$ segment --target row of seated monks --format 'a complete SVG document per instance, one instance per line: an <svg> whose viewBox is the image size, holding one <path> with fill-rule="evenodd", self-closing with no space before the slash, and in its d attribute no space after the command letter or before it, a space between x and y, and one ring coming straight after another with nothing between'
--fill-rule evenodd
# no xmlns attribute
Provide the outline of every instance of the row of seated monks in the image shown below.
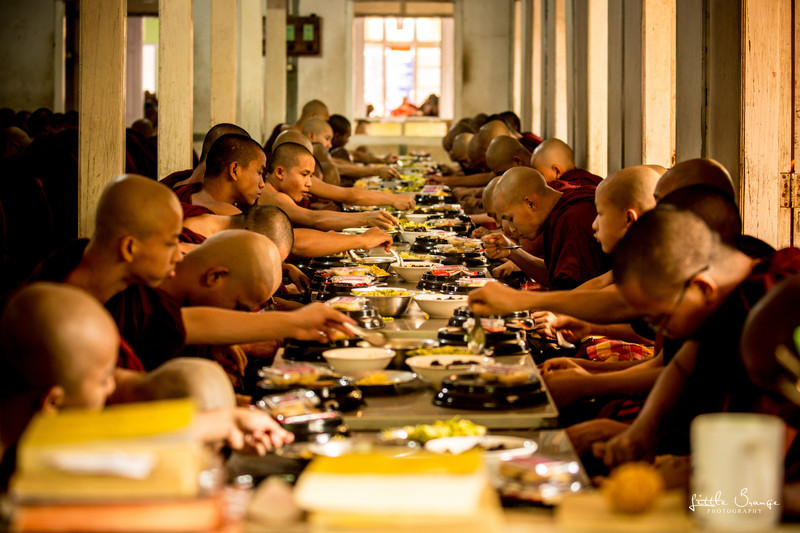
<svg viewBox="0 0 800 533"><path fill-rule="evenodd" d="M593 474L633 460L654 461L671 487L688 483L688 423L701 412L741 411L778 414L797 429L797 376L774 358L778 345L799 356L791 336L800 323L800 249L777 249L743 232L733 183L726 169L711 158L681 161L669 169L647 163L619 170L603 178L578 167L568 144L521 131L518 118L510 112L459 120L442 140L452 163L432 182L448 185L473 218L488 255L499 262L494 277L534 280L545 290L525 291L495 282L469 294L470 307L478 315L503 316L518 310L531 310L536 329L544 338L560 336L577 346L571 356L549 359L540 367L574 445ZM4 473L13 469L13 446L34 411L140 400L193 391L201 373L178 366L188 361L225 369L225 386L239 385L250 367L268 361L283 338L326 340L350 319L318 303L303 307L291 299L292 293L307 290L308 280L287 258L311 258L355 248L390 247L397 218L381 205L403 210L414 207L413 197L348 186L361 176L398 177L393 156L377 157L362 149L348 151L351 123L315 99L305 105L297 123L277 125L264 145L235 124L219 124L209 129L196 167L177 171L159 182L139 175L122 175L110 181L97 204L95 233L89 240L73 240L39 263L24 285L10 296L1 318L0 423ZM263 452L292 439L267 416L228 403L209 406L206 439ZM785 513L800 510L795 471L797 448L794 429L787 439ZM180 392L152 384L169 369ZM372 226L361 235L343 235L334 231L357 226ZM344 212L341 204L378 206L372 211Z"/></svg>

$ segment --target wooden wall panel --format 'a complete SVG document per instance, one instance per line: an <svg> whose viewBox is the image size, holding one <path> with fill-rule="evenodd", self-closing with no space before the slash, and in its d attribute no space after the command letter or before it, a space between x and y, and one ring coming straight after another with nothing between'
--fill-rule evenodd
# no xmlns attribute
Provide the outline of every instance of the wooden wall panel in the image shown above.
<svg viewBox="0 0 800 533"><path fill-rule="evenodd" d="M642 4L642 162L670 167L674 163L675 151L675 29L676 4L675 0L645 0Z"/></svg>
<svg viewBox="0 0 800 533"><path fill-rule="evenodd" d="M587 141L586 168L597 175L606 176L608 172L608 135L609 123L608 119L609 97L609 52L608 39L609 35L608 0L586 0L587 8L587 57L586 61L587 73Z"/></svg>
<svg viewBox="0 0 800 533"><path fill-rule="evenodd" d="M211 76L210 113L210 122L209 127L222 122L235 123L237 108L237 59L238 31L237 0L213 0L211 4L211 53L210 72Z"/></svg>

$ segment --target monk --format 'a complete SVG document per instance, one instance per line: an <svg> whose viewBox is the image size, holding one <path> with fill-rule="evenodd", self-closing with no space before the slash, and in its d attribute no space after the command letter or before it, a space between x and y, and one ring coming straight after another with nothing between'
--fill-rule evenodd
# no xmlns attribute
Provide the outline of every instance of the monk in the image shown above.
<svg viewBox="0 0 800 533"><path fill-rule="evenodd" d="M397 162L398 158L395 154L388 154L383 157L378 157L371 154L367 151L365 147L360 147L353 151L349 151L345 148L352 134L352 127L350 121L342 115L335 114L330 116L328 122L333 130L331 154L332 157L352 162L372 164L389 164Z"/></svg>
<svg viewBox="0 0 800 533"><path fill-rule="evenodd" d="M388 195L356 188L346 189L329 185L312 177L315 165L314 157L305 147L292 143L284 143L278 147L271 157L268 168L267 183L260 203L278 206L285 211L295 225L324 230L339 230L350 227L375 226L387 229L396 226L397 220L386 211L352 212L315 211L299 206L306 194L310 192L316 196L337 201L351 201L350 203L374 204L382 202ZM393 195L400 197L405 195Z"/></svg>
<svg viewBox="0 0 800 533"><path fill-rule="evenodd" d="M621 294L634 309L648 320L654 329L669 338L687 339L672 361L668 364L641 412L630 428L594 450L610 466L627 461L651 457L656 450L657 434L666 429L667 418L687 423L696 414L707 412L751 410L755 405L760 393L752 384L738 354L739 335L749 311L778 282L800 272L800 249L790 248L780 250L768 257L757 260L723 243L718 235L693 213L669 209L656 209L645 215L629 231L617 247L614 258L614 277Z"/></svg>
<svg viewBox="0 0 800 533"><path fill-rule="evenodd" d="M250 206L256 203L264 186L263 176L266 169L266 156L258 143L243 135L229 134L219 137L210 150L207 159L206 170L202 183L195 183L180 187L175 191L181 201L187 204L203 206L217 215L229 215L241 212L240 206Z"/></svg>
<svg viewBox="0 0 800 533"><path fill-rule="evenodd" d="M156 287L175 274L176 265L183 259L177 248L182 216L179 202L173 192L161 184L140 176L122 175L112 180L103 191L97 208L95 233L90 241L80 240L50 257L37 268L36 279L62 282L82 288L104 303L133 284ZM279 339L287 337L322 339L346 317L321 305L312 305L290 313L253 314L206 307L180 308L180 318L183 322L187 341L194 344L222 345ZM123 342L126 357L119 362L122 367L140 371L145 367L133 350Z"/></svg>
<svg viewBox="0 0 800 533"><path fill-rule="evenodd" d="M515 245L505 235L493 234L483 237L489 255L496 259L509 258L530 276L554 289L566 289L573 288L607 270L608 260L593 237L591 225L596 216L594 201L594 188L582 188L560 192L548 187L543 177L535 170L525 167L515 167L506 172L496 186L494 193L494 207L504 224L521 237L532 240L541 233L543 237L544 259L538 259L521 250L506 248Z"/></svg>
<svg viewBox="0 0 800 533"><path fill-rule="evenodd" d="M467 149L467 155L469 163L468 171L473 173L469 175L461 176L437 177L429 181L455 187L484 187L497 175L490 171L486 163L486 151L494 138L501 135L507 135L511 133L505 123L500 120L493 120L483 125L469 141Z"/></svg>
<svg viewBox="0 0 800 533"><path fill-rule="evenodd" d="M513 167L518 166L530 166L531 152L524 147L517 139L507 135L501 135L492 140L486 152L486 158L487 164L490 170L498 175L503 173Z"/></svg>
<svg viewBox="0 0 800 533"><path fill-rule="evenodd" d="M319 143L323 145L326 150L330 150L332 145L333 130L326 120L316 117L312 117L307 120L303 126L302 133L309 139L311 143Z"/></svg>
<svg viewBox="0 0 800 533"><path fill-rule="evenodd" d="M312 153L316 160L317 164L317 168L315 174L317 178L330 185L337 186L341 186L341 176L328 149L322 143L314 142L312 145ZM321 177L317 174L321 173Z"/></svg>
<svg viewBox="0 0 800 533"><path fill-rule="evenodd" d="M196 168L192 169L174 172L160 181L172 189L176 189L181 186L201 182L206 172L206 161L208 153L216 140L220 137L227 134L234 134L243 135L249 137L249 134L242 128L233 124L227 123L221 123L212 127L207 133L204 139L201 151L199 162Z"/></svg>
<svg viewBox="0 0 800 533"><path fill-rule="evenodd" d="M443 148L449 153L451 153L454 141L456 136L462 133L475 133L475 132L470 125L470 118L463 118L457 122L451 127L443 138L442 141Z"/></svg>
<svg viewBox="0 0 800 533"><path fill-rule="evenodd" d="M461 166L462 171L467 172L470 168L468 153L468 147L470 142L474 136L474 134L470 132L465 132L457 135L453 141L450 153L450 158Z"/></svg>
<svg viewBox="0 0 800 533"><path fill-rule="evenodd" d="M318 118L322 120L327 121L330 115L328 108L322 101L315 99L308 102L303 106L300 116L295 124L280 124L276 125L268 139L263 146L265 153L270 154L275 150L273 145L275 140L281 132L292 129L301 134L306 121L312 118Z"/></svg>
<svg viewBox="0 0 800 533"><path fill-rule="evenodd" d="M732 180L727 170L718 162L712 159L704 158L696 158L677 163L665 173L662 176L656 187L654 194L656 201L678 189L693 185L704 184L718 189L735 201L735 197Z"/></svg>
<svg viewBox="0 0 800 533"><path fill-rule="evenodd" d="M228 216L205 214L185 219L183 224L204 240L212 235L227 229L244 229L265 235L278 245L281 256L285 259L289 254L301 257L317 257L335 254L352 249L368 249L391 244L391 237L377 228L373 228L361 234L351 235L324 232L307 228L292 228L291 222L281 208L270 205L259 205L251 208L240 214ZM281 238L275 238L276 233L283 234L287 231L283 219L287 221L289 234Z"/></svg>
<svg viewBox="0 0 800 533"><path fill-rule="evenodd" d="M114 372L119 345L119 335L113 320L96 299L80 289L61 284L35 283L22 290L12 298L0 321L2 348L0 352L0 394L4 413L0 420L0 451L4 455L0 472L0 484L4 487L13 468L16 443L33 415L40 411L52 414L64 409L77 408L102 409L115 388ZM197 423L198 436L205 442L226 441L234 448L245 449L245 441L261 454L292 441L293 437L263 412L228 407L198 414Z"/></svg>
<svg viewBox="0 0 800 533"><path fill-rule="evenodd" d="M602 178L582 169L575 168L573 151L568 145L559 139L554 138L543 141L534 152L531 159L531 166L541 174L549 184L557 179L559 183L550 185L558 190L568 187L572 187L589 185L598 186Z"/></svg>

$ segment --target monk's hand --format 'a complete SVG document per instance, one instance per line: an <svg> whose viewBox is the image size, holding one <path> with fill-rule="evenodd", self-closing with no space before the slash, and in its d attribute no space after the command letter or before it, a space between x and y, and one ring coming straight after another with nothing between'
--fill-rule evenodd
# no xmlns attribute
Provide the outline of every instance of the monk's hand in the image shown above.
<svg viewBox="0 0 800 533"><path fill-rule="evenodd" d="M385 180L396 179L400 177L400 173L395 167L387 166L382 166L375 169L377 174L380 178Z"/></svg>
<svg viewBox="0 0 800 533"><path fill-rule="evenodd" d="M545 374L562 370L573 369L577 368L584 369L573 357L555 357L547 360L538 366L541 374Z"/></svg>
<svg viewBox="0 0 800 533"><path fill-rule="evenodd" d="M310 288L311 283L309 277L304 274L299 268L294 265L284 263L283 266L284 274L288 277L289 281L295 285L301 292L307 292Z"/></svg>
<svg viewBox="0 0 800 533"><path fill-rule="evenodd" d="M388 154L382 158L383 162L387 164L389 164L396 163L399 159L399 157L395 154Z"/></svg>
<svg viewBox="0 0 800 533"><path fill-rule="evenodd" d="M591 451L594 443L607 441L607 440L628 429L629 425L621 422L603 418L580 423L571 426L567 428L566 432L571 441L574 448L579 457L583 457Z"/></svg>
<svg viewBox="0 0 800 533"><path fill-rule="evenodd" d="M606 442L598 442L594 444L592 450L595 457L602 460L607 467L611 469L618 465L628 462L641 460L650 461L654 456L655 432L644 429L645 424L638 419L631 426Z"/></svg>
<svg viewBox="0 0 800 533"><path fill-rule="evenodd" d="M401 211L413 209L416 205L414 198L410 195L404 194L393 194L392 206L396 209Z"/></svg>
<svg viewBox="0 0 800 533"><path fill-rule="evenodd" d="M387 251L391 248L393 240L392 236L375 227L373 227L361 235L361 241L360 248L367 250L378 247L382 247Z"/></svg>
<svg viewBox="0 0 800 533"><path fill-rule="evenodd" d="M587 378L591 379L590 375L582 369L571 369L548 373L542 376L558 408L564 408L587 396Z"/></svg>
<svg viewBox="0 0 800 533"><path fill-rule="evenodd" d="M496 282L488 284L482 288L469 293L469 305L474 314L481 316L485 316L494 315L503 316L526 308L524 303L520 301L521 292Z"/></svg>
<svg viewBox="0 0 800 533"><path fill-rule="evenodd" d="M515 246L517 244L502 233L492 233L480 238L484 245L486 253L491 259L505 259L510 256L511 250L503 247Z"/></svg>
<svg viewBox="0 0 800 533"><path fill-rule="evenodd" d="M261 455L294 441L294 435L281 427L274 419L264 412L256 409L244 408L234 408L232 415L232 428L230 436L227 440L232 449L248 451Z"/></svg>
<svg viewBox="0 0 800 533"><path fill-rule="evenodd" d="M352 319L341 313L321 303L317 302L291 312L294 319L293 330L287 333L287 337L303 340L311 340L326 343L341 338L349 337L353 335L341 324L348 323L356 325Z"/></svg>
<svg viewBox="0 0 800 533"><path fill-rule="evenodd" d="M518 266L509 260L497 267L493 269L491 273L494 278L500 278L507 277L512 273L520 270Z"/></svg>
<svg viewBox="0 0 800 533"><path fill-rule="evenodd" d="M383 229L390 229L399 224L398 220L388 212L384 210L373 211L365 212L366 218L366 225L373 226Z"/></svg>
<svg viewBox="0 0 800 533"><path fill-rule="evenodd" d="M474 238L479 239L486 235L490 234L491 230L483 226L479 226L472 232L471 237Z"/></svg>

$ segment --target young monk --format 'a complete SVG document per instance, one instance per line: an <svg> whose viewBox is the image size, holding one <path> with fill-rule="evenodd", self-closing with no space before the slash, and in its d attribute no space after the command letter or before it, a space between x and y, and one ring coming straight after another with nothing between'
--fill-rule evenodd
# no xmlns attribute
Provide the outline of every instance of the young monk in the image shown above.
<svg viewBox="0 0 800 533"><path fill-rule="evenodd" d="M562 182L552 186L559 190L564 187L590 185L597 186L603 178L592 174L585 170L576 168L574 162L574 155L572 149L565 143L559 139L553 138L542 142L533 153L531 160L531 166L541 174L548 183L558 180Z"/></svg>
<svg viewBox="0 0 800 533"><path fill-rule="evenodd" d="M518 166L531 166L530 163L532 154L516 139L507 135L501 135L492 140L486 152L486 158L487 164L490 170L498 175L503 173L513 167Z"/></svg>
<svg viewBox="0 0 800 533"><path fill-rule="evenodd" d="M315 177L330 185L337 186L341 186L341 176L328 149L322 143L314 142L312 145L312 153L317 163L317 167L315 170Z"/></svg>
<svg viewBox="0 0 800 533"><path fill-rule="evenodd" d="M749 310L779 281L800 272L800 249L790 248L777 251L769 257L757 260L727 245L697 216L688 212L669 209L656 209L645 215L631 229L617 247L614 258L614 275L619 291L634 309L648 320L656 331L669 338L688 339L665 369L648 398L642 411L629 429L602 445L596 447L596 454L609 466L636 459L651 457L655 450L659 433L665 430L667 418L678 415L677 406L683 405L679 415L683 422L701 412L752 410L759 393L750 382L738 354L739 335Z"/></svg>
<svg viewBox="0 0 800 533"><path fill-rule="evenodd" d="M242 211L236 206L250 206L256 203L264 186L263 176L266 169L266 157L260 145L249 137L236 134L227 134L218 138L209 151L206 164L206 171L202 182L179 187L176 191L180 200L186 204L202 206L219 215L232 215Z"/></svg>
<svg viewBox="0 0 800 533"><path fill-rule="evenodd" d="M572 288L608 270L608 261L594 238L591 225L596 216L593 187L577 188L560 192L548 187L543 177L535 170L525 167L515 167L506 172L494 188L494 207L504 224L508 225L511 232L533 241L541 232L543 236L544 258L538 259L519 249L508 250L514 243L504 235L493 234L483 237L488 254L495 259L509 258L530 276L554 289Z"/></svg>
<svg viewBox="0 0 800 533"><path fill-rule="evenodd" d="M330 115L328 108L322 101L315 99L305 103L301 111L301 114L296 123L292 125L288 124L280 124L276 125L268 139L263 146L265 153L269 154L274 151L274 142L278 135L284 131L291 129L301 133L307 120L314 118L318 118L327 121Z"/></svg>
<svg viewBox="0 0 800 533"><path fill-rule="evenodd" d="M475 135L471 132L464 132L457 135L454 139L452 144L452 148L450 152L450 158L459 164L463 172L468 173L471 169L468 153L468 149L470 142Z"/></svg>
<svg viewBox="0 0 800 533"><path fill-rule="evenodd" d="M350 213L327 211L314 211L299 206L306 194L310 192L316 196L337 201L346 201L345 198L358 199L368 204L377 193L355 188L348 189L332 186L312 177L315 165L314 157L305 147L292 143L284 143L277 148L271 157L268 168L267 185L260 200L261 204L276 205L285 211L294 224L322 230L339 230L350 227L375 226L387 229L396 226L397 220L386 211L372 211L356 213Z"/></svg>
<svg viewBox="0 0 800 533"><path fill-rule="evenodd" d="M486 151L494 138L501 135L509 135L510 131L504 122L500 120L494 120L483 125L469 141L467 151L470 170L475 172L469 175L431 178L432 182L439 183L453 187L484 187L495 177L486 164Z"/></svg>
<svg viewBox="0 0 800 533"><path fill-rule="evenodd" d="M319 143L323 145L326 150L330 150L332 146L333 130L327 121L323 120L320 118L312 117L307 120L303 126L302 133L308 138L311 143Z"/></svg>
<svg viewBox="0 0 800 533"><path fill-rule="evenodd" d="M95 233L90 241L79 241L51 257L39 266L36 279L62 282L82 288L104 303L131 285L140 284L155 287L174 275L176 266L182 259L177 247L182 217L179 203L174 193L161 184L140 176L122 175L112 180L103 191L97 208ZM187 340L194 344L222 345L279 339L287 337L322 339L346 317L321 305L311 305L297 311L252 314L208 307L187 307L180 310ZM142 363L128 345L122 366L136 370L144 369ZM133 318L148 318L137 314Z"/></svg>
<svg viewBox="0 0 800 533"><path fill-rule="evenodd" d="M119 335L113 320L96 299L80 289L63 284L35 283L22 290L11 299L0 321L2 348L0 352L0 398L4 413L0 420L0 451L3 455L0 483L4 488L13 467L16 443L34 414L40 411L52 413L71 408L102 409L116 387L114 373L119 347ZM229 407L198 414L197 427L200 436L205 442L227 441L232 447L240 449L248 446L261 454L292 441L293 437L262 411Z"/></svg>
<svg viewBox="0 0 800 533"><path fill-rule="evenodd" d="M201 182L206 172L206 161L208 153L216 140L223 135L230 134L234 134L243 135L249 137L249 134L242 128L233 124L227 123L221 123L212 127L207 133L204 139L199 162L196 168L175 172L166 177L160 181L171 189L175 189L184 185Z"/></svg>

